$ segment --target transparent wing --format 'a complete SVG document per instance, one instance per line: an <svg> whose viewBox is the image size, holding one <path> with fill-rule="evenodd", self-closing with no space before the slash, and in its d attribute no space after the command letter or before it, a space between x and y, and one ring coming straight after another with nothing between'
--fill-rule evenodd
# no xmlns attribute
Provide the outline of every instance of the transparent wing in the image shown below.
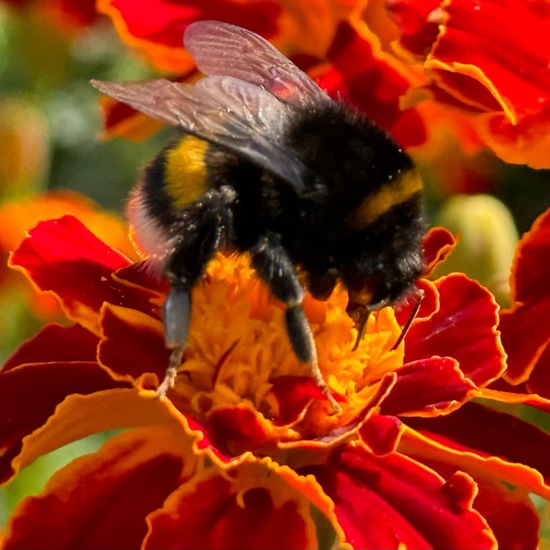
<svg viewBox="0 0 550 550"><path fill-rule="evenodd" d="M215 21L199 21L187 26L184 35L184 44L194 59L200 71L207 75L230 76L263 87L280 100L296 107L301 107L331 100L310 78L266 40L248 30L226 23Z"/></svg>
<svg viewBox="0 0 550 550"><path fill-rule="evenodd" d="M162 122L179 128L184 132L195 135L210 142L221 146L247 159L291 184L299 193L304 187L302 178L305 171L304 165L283 142L285 124L291 114L291 108L260 87L231 77L210 76L193 85L176 83L164 79L130 82L109 82L93 80L92 84L102 92Z"/></svg>

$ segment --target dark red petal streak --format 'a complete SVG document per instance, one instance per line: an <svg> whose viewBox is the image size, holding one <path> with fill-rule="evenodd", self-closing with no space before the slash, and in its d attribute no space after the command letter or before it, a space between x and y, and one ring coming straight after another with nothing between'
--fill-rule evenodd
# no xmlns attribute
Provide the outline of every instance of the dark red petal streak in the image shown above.
<svg viewBox="0 0 550 550"><path fill-rule="evenodd" d="M356 548L397 548L401 546L415 548L492 548L493 540L482 517L468 506L476 487L470 479L463 476L459 479L451 478L447 483L427 468L401 454L394 453L381 457L373 456L360 447L341 447L332 454L327 464L310 468L303 472L313 474L335 504L335 513L346 534L347 541Z"/></svg>
<svg viewBox="0 0 550 550"><path fill-rule="evenodd" d="M22 439L44 424L54 412L58 404L71 394L89 394L111 388L122 387L126 384L114 381L105 370L100 368L96 363L78 362L50 363L24 365L0 374L0 480L6 480L13 472L10 462L22 449Z"/></svg>
<svg viewBox="0 0 550 550"><path fill-rule="evenodd" d="M27 497L16 510L4 543L5 549L40 548L72 549L77 548L103 548L116 549L139 548L147 532L146 515L161 506L170 493L179 485L182 475L183 457L173 452L167 451L162 430L142 429L121 434L110 441L99 452L75 460L52 477L43 492L35 497Z"/></svg>
<svg viewBox="0 0 550 550"><path fill-rule="evenodd" d="M382 403L381 410L383 414L396 415L409 415L430 416L440 414L454 409L474 395L476 387L470 380L466 378L458 366L455 360L448 357L431 357L433 358L419 360L406 364L397 371L397 380L389 395Z"/></svg>
<svg viewBox="0 0 550 550"><path fill-rule="evenodd" d="M550 344L549 342L539 357L536 366L527 383L527 390L547 400L550 399Z"/></svg>
<svg viewBox="0 0 550 550"><path fill-rule="evenodd" d="M440 294L440 310L427 320L419 319L413 324L407 335L405 342L405 362L410 362L433 356L448 356L457 360L463 373L478 385L483 385L496 378L504 368L504 355L496 327L498 322L497 305L492 295L478 283L461 274L452 274L434 282Z"/></svg>

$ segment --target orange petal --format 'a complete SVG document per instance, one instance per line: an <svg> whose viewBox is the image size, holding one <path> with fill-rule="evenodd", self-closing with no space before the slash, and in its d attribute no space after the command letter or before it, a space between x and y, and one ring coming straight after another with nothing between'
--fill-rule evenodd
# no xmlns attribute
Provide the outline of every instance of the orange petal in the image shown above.
<svg viewBox="0 0 550 550"><path fill-rule="evenodd" d="M187 435L200 435L191 430L184 418L168 400L156 398L153 391L139 391L135 389L114 389L101 391L88 395L70 395L55 409L55 413L39 428L25 438L21 452L12 464L14 469L19 469L31 463L38 457L69 443L96 433L135 426L160 427L168 424L171 429L179 432L178 439L186 439Z"/></svg>

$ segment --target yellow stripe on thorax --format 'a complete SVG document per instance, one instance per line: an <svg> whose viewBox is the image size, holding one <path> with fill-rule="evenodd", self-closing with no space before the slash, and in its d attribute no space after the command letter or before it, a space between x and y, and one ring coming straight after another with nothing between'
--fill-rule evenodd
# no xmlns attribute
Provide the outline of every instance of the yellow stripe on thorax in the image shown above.
<svg viewBox="0 0 550 550"><path fill-rule="evenodd" d="M422 190L422 183L416 169L410 169L400 173L395 179L387 182L377 193L367 196L351 213L347 219L347 226L353 229L361 229L371 224L393 207L404 202L410 198L416 193Z"/></svg>
<svg viewBox="0 0 550 550"><path fill-rule="evenodd" d="M183 208L194 202L197 198L207 190L207 169L204 159L208 143L196 137L186 135L179 140L175 146L169 150L166 155L165 176L165 183L167 191L172 198L176 207Z"/></svg>

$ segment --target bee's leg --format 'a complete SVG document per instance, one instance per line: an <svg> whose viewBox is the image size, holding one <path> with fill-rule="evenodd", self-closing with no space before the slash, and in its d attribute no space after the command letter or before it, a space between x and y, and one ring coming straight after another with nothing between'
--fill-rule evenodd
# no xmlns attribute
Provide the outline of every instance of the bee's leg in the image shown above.
<svg viewBox="0 0 550 550"><path fill-rule="evenodd" d="M172 283L170 290L165 301L163 313L165 337L165 344L167 348L171 350L168 364L163 381L158 387L156 392L158 396L164 396L169 389L173 387L177 375L177 371L182 362L183 352L187 341L189 328L191 308L191 301L190 288Z"/></svg>
<svg viewBox="0 0 550 550"><path fill-rule="evenodd" d="M164 379L157 390L157 396L163 396L173 386L181 363L188 336L191 312L191 290L204 272L208 263L218 248L227 222L227 202L222 193L212 191L184 221L174 240L173 252L169 256L165 272L171 287L165 301L163 315L166 347L171 350L169 362Z"/></svg>
<svg viewBox="0 0 550 550"><path fill-rule="evenodd" d="M250 251L252 255L252 265L261 279L268 284L273 295L286 305L285 319L288 336L293 349L297 357L300 361L309 365L312 377L331 405L334 413L338 413L341 409L332 394L319 369L315 344L312 332L301 304L304 296L304 291L289 257L276 236L271 233L260 238L258 242Z"/></svg>

